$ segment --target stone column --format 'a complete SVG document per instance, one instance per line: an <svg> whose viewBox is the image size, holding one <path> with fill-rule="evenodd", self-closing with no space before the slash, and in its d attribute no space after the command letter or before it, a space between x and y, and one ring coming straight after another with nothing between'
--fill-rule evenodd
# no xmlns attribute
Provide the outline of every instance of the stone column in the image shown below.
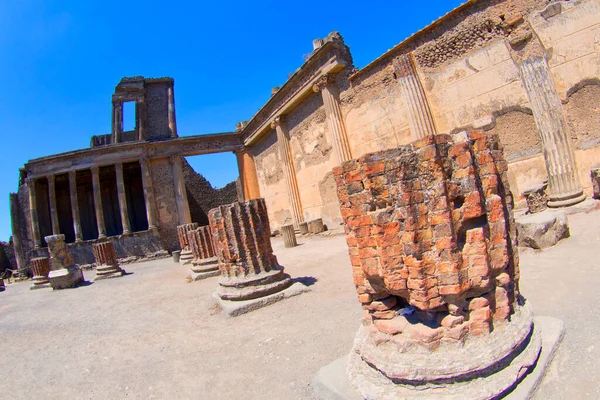
<svg viewBox="0 0 600 400"><path fill-rule="evenodd" d="M187 196L182 166L182 156L174 156L169 158L172 166L175 190L175 197L177 206L179 222L180 225L192 223Z"/></svg>
<svg viewBox="0 0 600 400"><path fill-rule="evenodd" d="M59 223L57 207L56 203L55 180L55 174L47 175L48 187L49 201L52 230L53 235L57 235L60 234L60 230Z"/></svg>
<svg viewBox="0 0 600 400"><path fill-rule="evenodd" d="M190 232L198 228L198 223L190 223L177 226L177 230L178 238L180 244L181 250L180 260L184 265L191 263L194 257L189 244L188 232Z"/></svg>
<svg viewBox="0 0 600 400"><path fill-rule="evenodd" d="M106 231L104 217L103 213L102 198L100 182L99 175L99 168L100 167L96 166L91 167L93 186L93 190L95 210L98 232L98 239L106 238Z"/></svg>
<svg viewBox="0 0 600 400"><path fill-rule="evenodd" d="M120 277L124 275L125 271L120 267L116 257L113 241L108 241L94 244L93 243L92 248L96 264L96 276L93 281L95 281L104 279Z"/></svg>
<svg viewBox="0 0 600 400"><path fill-rule="evenodd" d="M26 182L28 187L29 195L29 210L30 214L31 224L32 233L34 241L34 245L36 249L41 247L41 238L39 228L39 223L37 207L36 194L36 190L35 179L28 178Z"/></svg>
<svg viewBox="0 0 600 400"><path fill-rule="evenodd" d="M276 130L278 146L288 190L288 194L294 227L297 229L299 224L304 221L300 196L294 165L293 159L289 143L289 135L284 117L276 117L271 126Z"/></svg>
<svg viewBox="0 0 600 400"><path fill-rule="evenodd" d="M264 297L286 290L292 283L290 277L278 263L271 246L270 237L270 230L266 206L264 199L260 198L241 203L239 202L214 208L209 213L210 228L213 236L213 243L218 260L221 277L219 281L219 288L215 296L223 309L230 315L237 315L244 313L289 296L288 292L296 288L303 288L292 294L298 294L306 288L300 283L295 284L285 292L266 301Z"/></svg>
<svg viewBox="0 0 600 400"><path fill-rule="evenodd" d="M512 57L518 68L524 88L527 94L540 135L548 176L548 207L560 207L572 205L580 202L585 199L577 170L573 145L567 129L561 101L546 59L546 50L533 32L525 29L515 33L509 40L509 47Z"/></svg>
<svg viewBox="0 0 600 400"><path fill-rule="evenodd" d="M146 104L144 98L139 98L141 99L136 100L136 111L138 135L138 140L146 140Z"/></svg>
<svg viewBox="0 0 600 400"><path fill-rule="evenodd" d="M74 262L72 255L69 251L64 241L65 238L63 234L47 236L45 238L48 245L48 250L50 257L50 271L48 276L51 285L54 290L75 287L81 283L84 279L83 272Z"/></svg>
<svg viewBox="0 0 600 400"><path fill-rule="evenodd" d="M282 235L284 240L284 246L287 248L295 247L297 246L297 242L293 225L282 225L281 228Z"/></svg>
<svg viewBox="0 0 600 400"><path fill-rule="evenodd" d="M416 63L411 52L396 58L393 62L394 69L401 89L401 93L404 103L410 128L414 139L418 139L430 135L436 134L435 122L423 87L416 68Z"/></svg>
<svg viewBox="0 0 600 400"><path fill-rule="evenodd" d="M69 178L69 184L71 205L72 215L76 242L79 242L83 241L83 237L78 202L77 190L76 179L76 171L73 170L68 172Z"/></svg>
<svg viewBox="0 0 600 400"><path fill-rule="evenodd" d="M189 246L193 255L191 271L192 271L191 277L193 281L207 278L213 276L219 275L218 265L212 242L212 234L209 226L202 226L187 233Z"/></svg>
<svg viewBox="0 0 600 400"><path fill-rule="evenodd" d="M168 119L169 129L171 133L171 137L174 138L178 137L177 131L176 120L175 108L174 87L174 81L170 87L169 85L168 92Z"/></svg>
<svg viewBox="0 0 600 400"><path fill-rule="evenodd" d="M317 83L312 87L315 92L321 92L326 111L328 127L331 134L333 147L336 158L339 163L352 159L351 150L343 117L340 105L339 94L335 81L335 76L331 75L325 75L319 79Z"/></svg>
<svg viewBox="0 0 600 400"><path fill-rule="evenodd" d="M10 204L11 224L14 252L18 270L20 275L26 275L26 270L25 253L23 247L21 232L22 222L21 214L19 209L20 207L17 193L10 193L9 198Z"/></svg>
<svg viewBox="0 0 600 400"><path fill-rule="evenodd" d="M142 180L144 195L148 225L148 229L152 230L157 228L156 214L155 201L154 196L152 179L150 169L150 163L147 157L139 160L141 168Z"/></svg>
<svg viewBox="0 0 600 400"><path fill-rule="evenodd" d="M260 196L260 192L254 159L250 150L246 148L235 152L237 158L240 181L242 185L244 200L249 200L261 197Z"/></svg>
<svg viewBox="0 0 600 400"><path fill-rule="evenodd" d="M123 235L131 234L131 230L130 225L125 187L123 173L123 164L118 162L115 166L116 174L116 178L118 197L120 212L122 223Z"/></svg>
<svg viewBox="0 0 600 400"><path fill-rule="evenodd" d="M113 137L114 143L120 143L122 138L123 114L123 103L119 101L113 101L113 122L112 120Z"/></svg>
<svg viewBox="0 0 600 400"><path fill-rule="evenodd" d="M32 283L29 290L33 290L43 288L50 287L50 282L48 277L50 270L50 266L48 257L39 257L37 258L32 258L30 261L30 268L33 274Z"/></svg>

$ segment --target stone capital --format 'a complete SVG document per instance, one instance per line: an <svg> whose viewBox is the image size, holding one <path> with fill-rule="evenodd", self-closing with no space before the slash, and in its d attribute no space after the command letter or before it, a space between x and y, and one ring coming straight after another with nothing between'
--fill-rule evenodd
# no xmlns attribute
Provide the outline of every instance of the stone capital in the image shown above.
<svg viewBox="0 0 600 400"><path fill-rule="evenodd" d="M182 162L182 157L180 156L171 156L170 155L169 160L171 164L180 163Z"/></svg>
<svg viewBox="0 0 600 400"><path fill-rule="evenodd" d="M116 172L117 171L118 171L122 172L123 168L123 163L121 162L114 164Z"/></svg>
<svg viewBox="0 0 600 400"><path fill-rule="evenodd" d="M324 75L317 80L313 85L313 88L312 86L314 92L320 92L324 87L332 85L335 83L335 76L334 76L330 74L326 74L328 75Z"/></svg>
<svg viewBox="0 0 600 400"><path fill-rule="evenodd" d="M411 53L404 54L397 57L392 61L393 68L396 78L406 77L407 76L416 75L416 63L413 55L411 51Z"/></svg>
<svg viewBox="0 0 600 400"><path fill-rule="evenodd" d="M276 129L279 126L284 122L284 116L281 115L276 117L275 118L271 123L271 127L272 129Z"/></svg>
<svg viewBox="0 0 600 400"><path fill-rule="evenodd" d="M34 178L27 178L26 177L25 182L28 188L33 189L35 184L36 179Z"/></svg>
<svg viewBox="0 0 600 400"><path fill-rule="evenodd" d="M99 166L93 166L91 167L90 168L90 169L93 175L95 175L99 173Z"/></svg>

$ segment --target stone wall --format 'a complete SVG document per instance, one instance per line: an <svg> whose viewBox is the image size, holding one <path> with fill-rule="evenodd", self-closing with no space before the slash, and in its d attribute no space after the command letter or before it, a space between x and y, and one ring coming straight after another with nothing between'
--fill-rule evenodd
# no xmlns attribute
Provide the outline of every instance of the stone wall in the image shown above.
<svg viewBox="0 0 600 400"><path fill-rule="evenodd" d="M166 249L170 252L179 249L179 245L177 237L178 213L174 194L175 192L173 172L172 166L169 158L163 158L159 159L152 159L150 165L156 206L157 218L159 222L161 236Z"/></svg>

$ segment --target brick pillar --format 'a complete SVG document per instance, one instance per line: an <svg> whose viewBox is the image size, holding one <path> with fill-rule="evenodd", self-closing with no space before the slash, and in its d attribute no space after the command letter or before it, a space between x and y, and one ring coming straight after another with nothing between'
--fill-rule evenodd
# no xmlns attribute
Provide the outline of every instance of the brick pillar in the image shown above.
<svg viewBox="0 0 600 400"><path fill-rule="evenodd" d="M27 183L29 198L29 210L31 223L31 227L34 243L36 249L41 247L41 237L39 229L39 221L37 209L36 184L36 180L34 179L28 178L26 182Z"/></svg>
<svg viewBox="0 0 600 400"><path fill-rule="evenodd" d="M103 210L101 189L99 175L99 166L95 166L91 167L93 188L94 202L96 218L97 222L98 236L99 239L106 238L106 231Z"/></svg>
<svg viewBox="0 0 600 400"><path fill-rule="evenodd" d="M421 397L478 398L480 387L487 387L486 398L495 398L518 381L536 361L540 351L541 337L539 331L533 331L533 314L531 308L519 295L519 272L515 225L512 212L512 197L508 183L507 168L498 138L474 131L462 138L445 135L430 135L409 145L365 155L333 168L358 299L364 310L364 319L351 352L347 371L352 385L361 394L385 393L387 398L407 398L418 392ZM504 371L507 359L517 360Z"/></svg>
<svg viewBox="0 0 600 400"><path fill-rule="evenodd" d="M193 255L189 245L189 239L187 235L189 231L190 232L198 228L198 223L190 223L177 226L177 230L178 238L181 248L181 254L180 259L183 264L188 264L193 260Z"/></svg>
<svg viewBox="0 0 600 400"><path fill-rule="evenodd" d="M53 235L57 235L60 234L60 229L59 225L58 212L56 202L55 179L55 174L47 175L48 187L49 201L51 222L52 230Z"/></svg>
<svg viewBox="0 0 600 400"><path fill-rule="evenodd" d="M41 288L50 287L50 282L48 277L50 270L50 266L48 257L39 257L30 259L30 268L33 274L33 283L30 287L30 289L36 289Z"/></svg>
<svg viewBox="0 0 600 400"><path fill-rule="evenodd" d="M128 208L124 182L123 169L123 165L124 164L120 163L115 164L116 178L117 190L118 194L118 198L120 213L122 224L123 235L131 234L131 230L129 218Z"/></svg>
<svg viewBox="0 0 600 400"><path fill-rule="evenodd" d="M119 277L123 276L124 272L120 267L116 257L113 241L105 241L107 242L96 243L92 245L92 248L96 264L96 276L94 281L103 279Z"/></svg>
<svg viewBox="0 0 600 400"><path fill-rule="evenodd" d="M157 229L158 224L156 217L156 211L152 179L150 169L150 163L147 158L143 158L139 160L141 168L142 180L148 225L148 229L151 230Z"/></svg>
<svg viewBox="0 0 600 400"><path fill-rule="evenodd" d="M297 230L299 224L304 221L300 196L293 159L289 143L289 134L284 118L280 117L276 117L272 124L272 128L276 130L277 137L277 141L283 169L287 185L289 202L294 226Z"/></svg>
<svg viewBox="0 0 600 400"><path fill-rule="evenodd" d="M418 139L430 135L436 134L436 129L432 113L423 87L416 68L416 62L411 52L396 58L393 63L394 69L401 89L401 93L410 128L414 139Z"/></svg>
<svg viewBox="0 0 600 400"><path fill-rule="evenodd" d="M271 247L269 222L264 199L260 198L244 202L220 206L209 211L210 227L221 274L220 285L217 295L224 300L247 300L261 297L278 292L290 286L291 282L289 275L285 274L283 267L279 265Z"/></svg>
<svg viewBox="0 0 600 400"><path fill-rule="evenodd" d="M78 201L76 179L76 171L73 170L68 172L69 178L69 185L71 205L72 216L76 242L80 242L83 241L82 227L81 226L80 215Z"/></svg>
<svg viewBox="0 0 600 400"><path fill-rule="evenodd" d="M340 104L339 95L335 80L335 76L331 75L325 75L319 79L317 83L313 86L313 91L317 92L321 91L327 117L328 128L331 133L333 149L338 163L346 161L352 158L351 150Z"/></svg>
<svg viewBox="0 0 600 400"><path fill-rule="evenodd" d="M202 226L187 233L189 246L193 255L191 271L195 273L194 280L202 279L211 276L215 276L219 274L218 269L218 265L212 242L212 234L209 226Z"/></svg>

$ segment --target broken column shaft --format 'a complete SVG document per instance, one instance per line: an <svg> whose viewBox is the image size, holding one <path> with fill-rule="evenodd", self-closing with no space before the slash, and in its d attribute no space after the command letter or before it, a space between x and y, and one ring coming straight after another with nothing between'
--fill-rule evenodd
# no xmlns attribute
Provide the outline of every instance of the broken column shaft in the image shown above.
<svg viewBox="0 0 600 400"><path fill-rule="evenodd" d="M51 287L48 277L50 270L50 266L48 257L38 257L36 258L32 258L30 262L30 268L33 274L33 283L30 287L30 289L48 288Z"/></svg>
<svg viewBox="0 0 600 400"><path fill-rule="evenodd" d="M187 234L193 230L198 228L198 223L190 223L177 226L178 239L180 244L181 250L181 254L180 259L183 264L188 264L193 260L193 255L189 245L189 240Z"/></svg>
<svg viewBox="0 0 600 400"><path fill-rule="evenodd" d="M124 275L125 271L121 269L117 260L115 252L113 241L108 241L106 242L96 243L92 245L93 252L96 263L96 276L94 281L103 279L120 277Z"/></svg>
<svg viewBox="0 0 600 400"><path fill-rule="evenodd" d="M192 280L198 280L203 279L211 276L215 276L219 274L217 260L212 243L212 236L209 226L203 226L186 233L187 234L189 246L193 256L191 262Z"/></svg>

